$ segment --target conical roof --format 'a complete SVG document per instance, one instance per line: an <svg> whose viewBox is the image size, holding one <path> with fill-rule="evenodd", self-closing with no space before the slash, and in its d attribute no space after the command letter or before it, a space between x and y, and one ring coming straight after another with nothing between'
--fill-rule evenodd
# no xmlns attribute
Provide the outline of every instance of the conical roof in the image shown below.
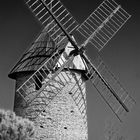
<svg viewBox="0 0 140 140"><path fill-rule="evenodd" d="M30 49L26 51L18 62L13 68L10 72L8 76L11 78L16 79L17 74L21 72L33 72L37 70L49 57L50 59L50 57L56 49L56 45L55 44L47 32L47 30L49 29L45 28L44 29L40 34L38 38L33 42ZM60 45L61 45L61 48L67 44L68 40L64 40Z"/></svg>

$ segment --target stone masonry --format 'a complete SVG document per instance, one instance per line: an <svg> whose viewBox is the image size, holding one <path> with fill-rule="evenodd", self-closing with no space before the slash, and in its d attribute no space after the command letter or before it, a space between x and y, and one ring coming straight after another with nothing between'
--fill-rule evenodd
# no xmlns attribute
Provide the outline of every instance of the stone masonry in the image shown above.
<svg viewBox="0 0 140 140"><path fill-rule="evenodd" d="M87 126L86 105L86 96L85 83L81 77L81 75L77 73L75 73L76 78L78 82L78 84L70 71L63 71L52 81L49 84L40 94L37 98L32 101L28 106L24 107L24 100L23 102L21 98L19 103L19 101L18 101L20 97L17 98L18 95L15 96L15 104L14 109L17 115L23 116L31 119L34 118L33 120L36 126L36 138L40 140L87 140L88 138L87 131ZM33 82L31 86L27 89L28 97L34 97L36 92L35 91L35 85ZM48 94L55 94L55 96L52 100L52 101L48 103ZM50 93L50 88L54 89L54 93ZM34 114L38 111L38 115L35 118ZM21 79L16 81L18 82L24 82ZM80 110L80 107L83 108L83 111ZM33 90L32 94L28 94ZM59 92L55 89L60 89ZM23 80L27 78L23 77ZM21 83L17 83L18 86ZM41 83L44 84L44 81Z"/></svg>

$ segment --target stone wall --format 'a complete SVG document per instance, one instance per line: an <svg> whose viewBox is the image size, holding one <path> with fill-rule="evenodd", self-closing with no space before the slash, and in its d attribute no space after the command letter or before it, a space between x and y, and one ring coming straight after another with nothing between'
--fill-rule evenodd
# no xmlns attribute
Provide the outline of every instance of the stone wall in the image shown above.
<svg viewBox="0 0 140 140"><path fill-rule="evenodd" d="M88 140L87 129L86 102L86 95L85 84L81 78L80 75L75 73L76 79L77 77L78 85L76 81L76 80L70 72L62 72L54 79L56 80L51 81L47 87L42 91L38 97L25 107L21 107L25 105L21 105L15 106L15 108L16 114L22 116L30 118L34 118L33 121L35 122L36 128L36 137L40 140ZM33 82L31 86L27 89L27 93L30 93L31 90L35 92L35 86ZM48 94L55 94L55 96L51 102L50 102ZM54 89L53 89L54 93L50 93L50 88ZM31 98L35 95L33 94L32 94L28 97L32 96ZM54 90L57 88L61 92L58 92L58 90ZM38 112L36 118L34 115ZM17 80L17 82L21 81L23 80ZM15 104L17 102L15 97ZM23 101L19 103L23 104ZM81 110L82 107L82 112Z"/></svg>

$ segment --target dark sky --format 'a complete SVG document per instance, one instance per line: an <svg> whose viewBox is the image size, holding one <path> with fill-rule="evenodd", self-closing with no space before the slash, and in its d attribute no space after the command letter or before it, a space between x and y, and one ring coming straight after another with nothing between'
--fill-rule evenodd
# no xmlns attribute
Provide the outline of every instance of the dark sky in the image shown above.
<svg viewBox="0 0 140 140"><path fill-rule="evenodd" d="M116 35L107 45L100 53L103 58L105 62L117 77L119 77L120 81L137 102L136 106L130 114L126 118L125 122L121 126L123 135L128 136L130 140L135 138L135 140L139 140L140 138L139 134L140 130L140 73L140 66L139 62L140 58L140 45L139 41L140 31L140 20L139 16L140 12L139 4L139 0L116 0L116 2L121 4L123 8L127 10L132 16L130 19ZM8 73L21 56L26 49L29 48L32 41L42 29L40 25L25 5L23 0L15 0L9 1L1 0L0 9L0 91L0 108L12 109L14 100L14 89L15 85L14 81L8 78ZM89 134L89 140L104 140L103 133L105 121L109 118L114 118L115 122L117 120L113 114L97 93L94 88L91 88L91 85L88 81L87 88L88 112ZM63 3L77 20L80 24L103 0L62 0ZM90 48L90 58L92 55L92 48Z"/></svg>

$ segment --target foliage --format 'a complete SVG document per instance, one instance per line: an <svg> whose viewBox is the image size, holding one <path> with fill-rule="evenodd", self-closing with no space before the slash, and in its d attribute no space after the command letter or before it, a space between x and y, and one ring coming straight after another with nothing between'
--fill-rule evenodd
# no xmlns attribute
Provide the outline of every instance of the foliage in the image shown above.
<svg viewBox="0 0 140 140"><path fill-rule="evenodd" d="M33 139L34 133L34 126L32 122L27 119L24 119L21 117L16 116L14 112L10 111L0 110L0 140L29 140Z"/></svg>

